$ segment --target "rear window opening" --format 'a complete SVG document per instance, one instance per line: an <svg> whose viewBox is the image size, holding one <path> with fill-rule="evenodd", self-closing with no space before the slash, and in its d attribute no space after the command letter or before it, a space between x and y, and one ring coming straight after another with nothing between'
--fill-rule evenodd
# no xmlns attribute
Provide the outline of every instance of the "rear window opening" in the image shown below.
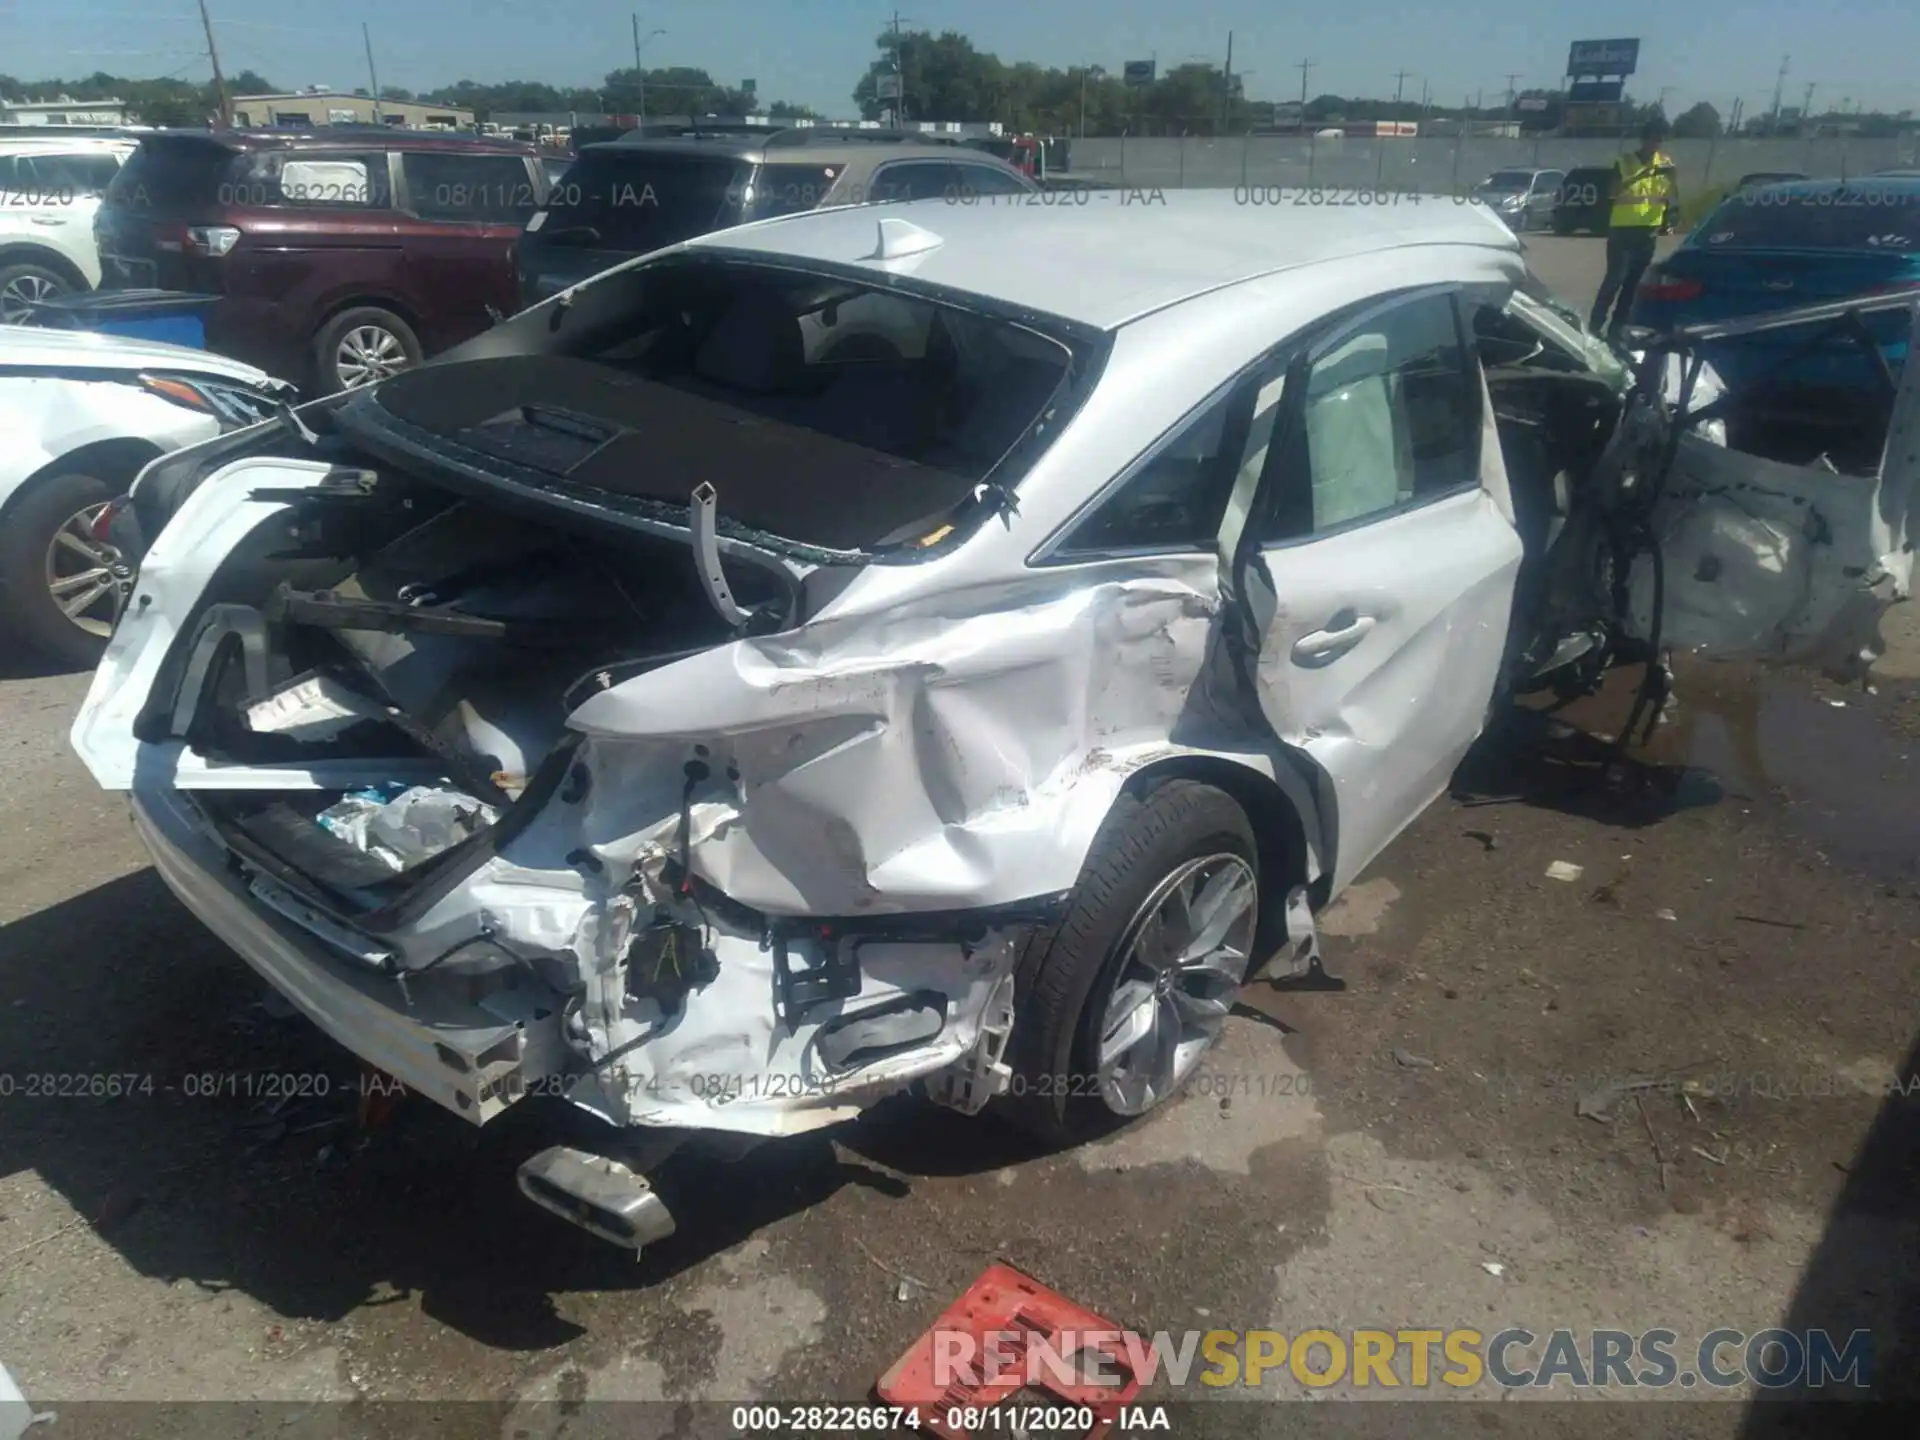
<svg viewBox="0 0 1920 1440"><path fill-rule="evenodd" d="M373 443L397 420L415 451L457 448L462 459L596 497L684 508L702 481L716 486L722 519L749 532L835 551L872 551L922 542L988 481L1006 486L1065 422L1056 400L1075 363L1073 337L857 280L749 264L691 259L644 267L596 284L559 316L537 309L515 324L547 353L500 355L516 338L500 330L480 348L492 357L444 361L398 378L342 411L340 424Z"/></svg>

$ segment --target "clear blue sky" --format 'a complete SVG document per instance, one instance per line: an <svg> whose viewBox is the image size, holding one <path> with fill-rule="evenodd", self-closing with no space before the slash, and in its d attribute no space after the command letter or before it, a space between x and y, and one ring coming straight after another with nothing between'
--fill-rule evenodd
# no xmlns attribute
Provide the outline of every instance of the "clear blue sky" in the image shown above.
<svg viewBox="0 0 1920 1440"><path fill-rule="evenodd" d="M1739 95L1749 113L1769 103L1782 55L1792 55L1784 93L1795 105L1813 82L1816 110L1848 98L1869 109L1920 108L1920 4L1913 0L1858 0L1825 14L1805 0L1626 0L1610 5L1576 5L1557 0L1485 0L1445 7L1421 0L1337 0L1308 18L1253 0L902 0L903 17L912 28L958 30L1005 60L1108 65L1157 53L1163 67L1192 59L1223 60L1228 30L1235 31L1234 63L1255 98L1296 98L1301 59L1314 59L1310 91L1391 96L1400 69L1413 99L1425 84L1450 104L1475 91L1504 96L1509 71L1525 86L1559 79L1570 39L1638 36L1643 64L1630 89L1648 99L1667 86L1669 113L1705 98L1725 112ZM630 0L347 0L326 7L303 0L208 0L225 67L254 69L285 85L324 84L346 89L367 84L358 21L371 23L382 82L423 90L464 77L487 81L521 78L587 86L631 59ZM647 44L647 64L700 66L724 83L755 77L763 100L786 98L842 115L891 8L868 0L652 0L640 7L643 30L666 30ZM25 79L93 73L206 78L195 0L0 0L0 69Z"/></svg>

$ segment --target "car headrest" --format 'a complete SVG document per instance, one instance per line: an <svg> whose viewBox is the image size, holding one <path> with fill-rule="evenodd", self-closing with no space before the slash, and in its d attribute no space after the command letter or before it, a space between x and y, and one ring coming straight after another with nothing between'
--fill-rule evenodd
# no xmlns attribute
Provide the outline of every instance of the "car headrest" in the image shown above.
<svg viewBox="0 0 1920 1440"><path fill-rule="evenodd" d="M694 357L694 373L711 382L758 393L777 391L790 384L804 370L804 342L797 318L777 294L762 290L749 290L733 303L701 343Z"/></svg>

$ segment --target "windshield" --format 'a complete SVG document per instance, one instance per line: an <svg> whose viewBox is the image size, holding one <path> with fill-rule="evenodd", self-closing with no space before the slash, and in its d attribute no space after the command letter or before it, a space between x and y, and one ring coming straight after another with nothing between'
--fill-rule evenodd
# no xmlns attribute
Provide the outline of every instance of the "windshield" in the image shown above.
<svg viewBox="0 0 1920 1440"><path fill-rule="evenodd" d="M381 409L520 470L549 475L554 486L683 510L702 481L715 485L723 518L749 532L826 550L867 552L931 543L987 483L1010 486L1064 426L1069 408L1061 399L1081 340L887 285L695 254L677 255L610 274L579 291L561 321L541 306L431 365L376 388Z"/></svg>
<svg viewBox="0 0 1920 1440"><path fill-rule="evenodd" d="M1527 191L1531 187L1534 171L1499 171L1492 174L1482 184L1482 189L1494 193L1514 193Z"/></svg>
<svg viewBox="0 0 1920 1440"><path fill-rule="evenodd" d="M1784 249L1855 250L1897 254L1920 252L1920 184L1896 181L1880 184L1869 178L1849 185L1787 185L1739 194L1723 203L1698 228L1690 244L1707 249Z"/></svg>

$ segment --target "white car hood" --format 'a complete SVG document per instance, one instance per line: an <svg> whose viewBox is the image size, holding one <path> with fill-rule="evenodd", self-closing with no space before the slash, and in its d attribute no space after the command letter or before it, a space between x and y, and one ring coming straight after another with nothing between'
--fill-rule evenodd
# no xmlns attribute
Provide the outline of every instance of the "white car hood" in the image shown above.
<svg viewBox="0 0 1920 1440"><path fill-rule="evenodd" d="M132 373L158 369L207 375L255 386L272 386L271 377L255 367L202 350L102 333L69 331L31 326L0 326L0 371L38 370L49 368L111 369Z"/></svg>

